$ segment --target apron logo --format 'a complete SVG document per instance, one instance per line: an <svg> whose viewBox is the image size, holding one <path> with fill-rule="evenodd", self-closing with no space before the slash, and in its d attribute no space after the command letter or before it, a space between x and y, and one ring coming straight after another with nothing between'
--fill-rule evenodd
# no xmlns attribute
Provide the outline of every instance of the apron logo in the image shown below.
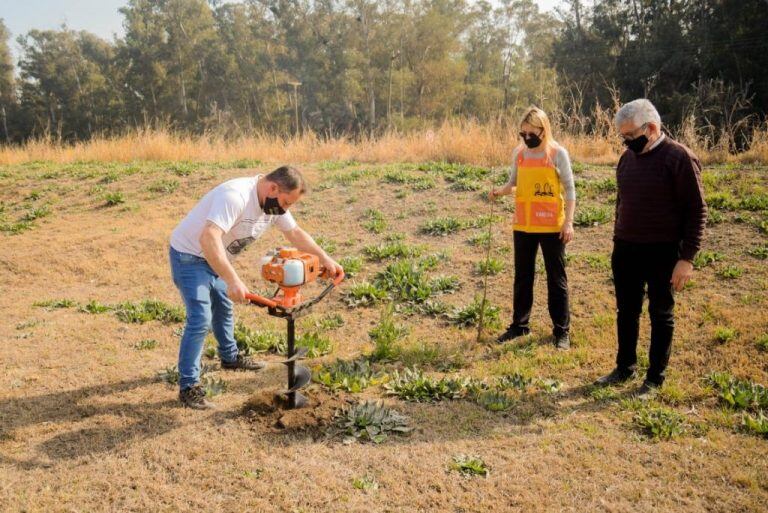
<svg viewBox="0 0 768 513"><path fill-rule="evenodd" d="M539 183L536 183L534 187L535 191L533 196L539 196L554 197L554 193L553 193L551 185L546 181L543 186Z"/></svg>

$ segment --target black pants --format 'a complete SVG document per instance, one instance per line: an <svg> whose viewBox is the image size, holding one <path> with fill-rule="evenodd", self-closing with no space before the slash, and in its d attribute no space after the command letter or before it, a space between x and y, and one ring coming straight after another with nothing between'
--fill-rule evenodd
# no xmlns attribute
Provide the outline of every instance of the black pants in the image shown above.
<svg viewBox="0 0 768 513"><path fill-rule="evenodd" d="M530 233L519 231L514 231L514 251L515 273L514 278L513 325L524 328L528 328L533 299L536 255L540 244L544 259L547 278L548 294L548 308L553 324L553 334L557 336L568 333L570 321L568 298L567 276L565 268L565 246L559 237L560 233Z"/></svg>
<svg viewBox="0 0 768 513"><path fill-rule="evenodd" d="M649 303L649 315L651 323L651 336L649 354L649 367L646 378L650 382L661 385L665 378L665 371L669 361L674 325L674 297L670 281L673 270L679 257L678 243L652 243L642 244L616 240L612 256L612 266L616 297L617 311L618 352L616 362L619 369L626 371L635 370L637 361L636 351L639 329L639 321L644 298L646 285Z"/></svg>

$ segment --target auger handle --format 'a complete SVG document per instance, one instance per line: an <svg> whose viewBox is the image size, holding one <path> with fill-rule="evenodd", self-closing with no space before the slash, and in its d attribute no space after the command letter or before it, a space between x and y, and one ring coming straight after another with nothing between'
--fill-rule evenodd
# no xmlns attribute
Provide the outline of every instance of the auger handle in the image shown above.
<svg viewBox="0 0 768 513"><path fill-rule="evenodd" d="M276 302L272 300L259 295L251 293L245 294L245 298L251 302L256 304L260 306L274 308L278 306Z"/></svg>

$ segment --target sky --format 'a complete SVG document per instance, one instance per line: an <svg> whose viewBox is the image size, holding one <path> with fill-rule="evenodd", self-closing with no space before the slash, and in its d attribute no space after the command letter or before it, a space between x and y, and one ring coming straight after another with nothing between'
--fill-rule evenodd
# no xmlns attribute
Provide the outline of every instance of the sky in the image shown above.
<svg viewBox="0 0 768 513"><path fill-rule="evenodd" d="M12 35L12 50L16 59L21 51L15 41L19 35L25 34L32 29L57 29L64 23L72 30L85 30L110 41L116 36L122 38L123 32L122 22L123 18L118 9L126 5L128 0L0 0L0 16ZM541 0L537 2L542 10L549 10L560 3L560 0Z"/></svg>

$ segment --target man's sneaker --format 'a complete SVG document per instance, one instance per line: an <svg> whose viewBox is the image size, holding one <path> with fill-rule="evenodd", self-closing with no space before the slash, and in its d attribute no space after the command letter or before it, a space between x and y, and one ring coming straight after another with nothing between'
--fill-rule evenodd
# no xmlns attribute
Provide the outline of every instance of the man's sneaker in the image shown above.
<svg viewBox="0 0 768 513"><path fill-rule="evenodd" d="M520 327L513 324L511 324L504 333L497 338L497 343L502 343L520 337L528 335L530 332L529 328Z"/></svg>
<svg viewBox="0 0 768 513"><path fill-rule="evenodd" d="M635 374L635 370L625 370L616 368L609 374L604 376L597 379L594 384L598 386L604 386L617 384L625 382L633 378Z"/></svg>
<svg viewBox="0 0 768 513"><path fill-rule="evenodd" d="M661 385L645 380L637 392L637 398L643 401L653 400L659 392Z"/></svg>
<svg viewBox="0 0 768 513"><path fill-rule="evenodd" d="M566 350L570 349L570 339L568 333L564 333L555 337L554 344L558 350Z"/></svg>
<svg viewBox="0 0 768 513"><path fill-rule="evenodd" d="M206 400L206 393L202 385L196 384L179 392L179 401L186 407L199 410L207 410L216 408L216 405Z"/></svg>
<svg viewBox="0 0 768 513"><path fill-rule="evenodd" d="M222 369L233 370L238 370L257 371L262 370L265 366L265 362L255 360L248 356L244 356L238 353L236 360L231 362L221 361L221 365Z"/></svg>

